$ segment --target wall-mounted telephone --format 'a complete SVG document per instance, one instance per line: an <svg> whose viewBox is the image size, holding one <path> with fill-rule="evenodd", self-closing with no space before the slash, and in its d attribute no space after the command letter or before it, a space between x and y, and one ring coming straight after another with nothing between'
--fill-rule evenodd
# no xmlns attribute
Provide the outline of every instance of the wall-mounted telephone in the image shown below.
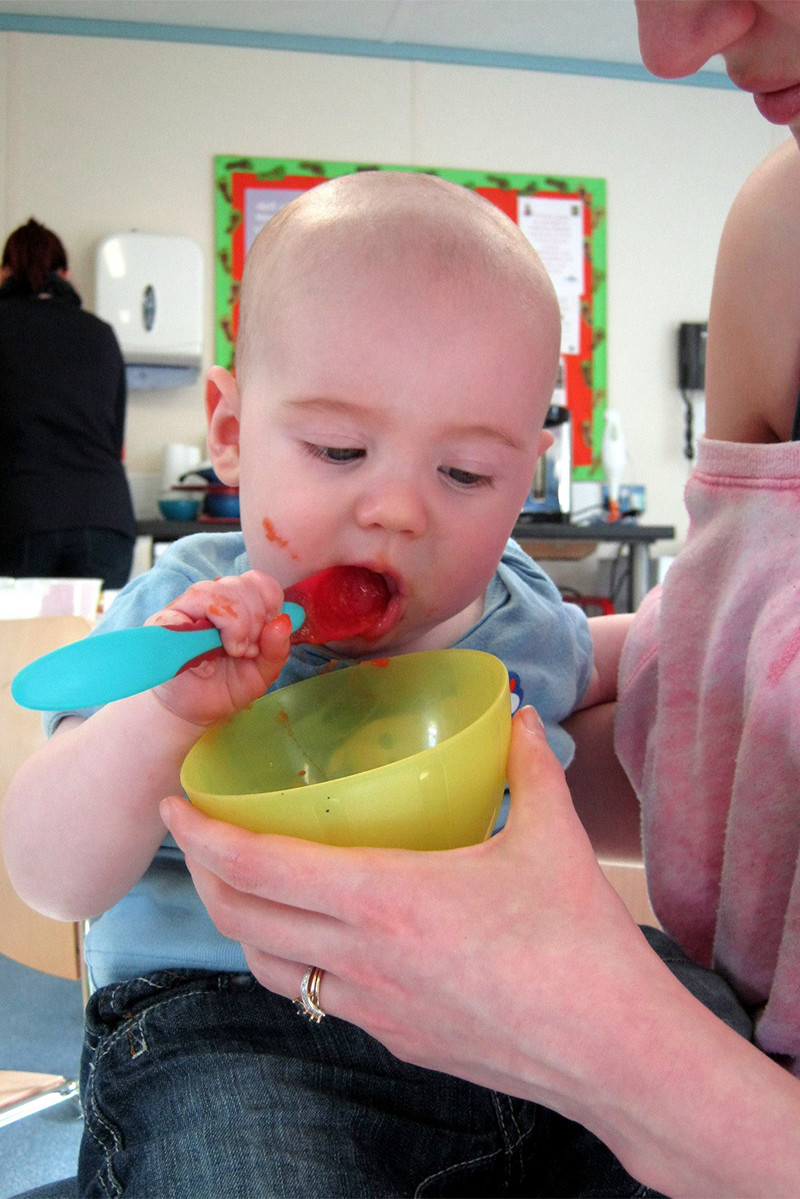
<svg viewBox="0 0 800 1199"><path fill-rule="evenodd" d="M705 407L704 397L707 329L707 323L684 323L679 326L678 349L678 380L685 406L685 432L684 455L690 460L694 460L696 443L695 418L700 417L699 423L704 427Z"/></svg>
<svg viewBox="0 0 800 1199"><path fill-rule="evenodd" d="M702 391L705 387L705 375L707 323L682 323L679 328L679 347L678 364L679 386L682 391Z"/></svg>

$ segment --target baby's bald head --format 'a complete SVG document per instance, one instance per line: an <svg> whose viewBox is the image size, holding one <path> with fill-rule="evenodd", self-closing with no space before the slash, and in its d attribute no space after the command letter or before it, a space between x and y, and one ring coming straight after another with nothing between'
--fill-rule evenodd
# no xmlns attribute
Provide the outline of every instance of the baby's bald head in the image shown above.
<svg viewBox="0 0 800 1199"><path fill-rule="evenodd" d="M505 296L515 298L530 319L538 350L552 358L554 380L560 343L560 316L554 290L538 255L517 226L494 205L468 189L435 176L412 172L372 171L346 175L311 188L280 211L259 233L247 256L240 296L240 319L236 351L236 371L240 390L270 353L270 347L293 304L301 301L306 289L316 290L332 277L375 280L376 276L405 280L422 294L428 283L459 280L488 289L502 288Z"/></svg>

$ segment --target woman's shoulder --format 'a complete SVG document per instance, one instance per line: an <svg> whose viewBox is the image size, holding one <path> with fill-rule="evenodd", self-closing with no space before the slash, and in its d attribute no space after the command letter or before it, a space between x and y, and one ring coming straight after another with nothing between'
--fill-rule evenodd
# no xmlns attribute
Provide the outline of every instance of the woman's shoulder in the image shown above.
<svg viewBox="0 0 800 1199"><path fill-rule="evenodd" d="M757 442L789 439L800 382L800 288L797 281L797 264L800 259L800 151L792 138L773 151L751 174L735 198L723 230L716 266L709 318L706 372L707 430L714 439Z"/></svg>

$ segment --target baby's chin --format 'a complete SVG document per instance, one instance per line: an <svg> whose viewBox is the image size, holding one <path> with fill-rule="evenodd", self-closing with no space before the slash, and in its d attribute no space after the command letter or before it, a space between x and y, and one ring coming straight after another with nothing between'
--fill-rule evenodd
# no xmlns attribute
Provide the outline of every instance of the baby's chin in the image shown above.
<svg viewBox="0 0 800 1199"><path fill-rule="evenodd" d="M381 638L356 637L341 641L326 643L325 648L335 656L355 660L368 660L380 657L386 657L414 651L412 646L407 646L404 638L399 638L389 635Z"/></svg>
<svg viewBox="0 0 800 1199"><path fill-rule="evenodd" d="M449 648L458 642L480 619L484 606L484 595L479 596L463 609L453 614L441 615L438 620L429 613L427 621L410 623L411 614L398 594L393 597L384 616L372 635L351 638L344 641L327 643L326 648L335 655L355 659L366 659Z"/></svg>
<svg viewBox="0 0 800 1199"><path fill-rule="evenodd" d="M420 651L425 649L446 648L430 635L430 629L423 633L420 629L410 632L398 630L379 637L357 637L337 642L326 643L326 649L337 656L357 660L367 660Z"/></svg>
<svg viewBox="0 0 800 1199"><path fill-rule="evenodd" d="M449 622L443 625L427 626L423 629L407 630L403 629L379 639L361 637L351 639L345 642L329 643L327 647L330 651L340 656L360 660L365 660L411 653L450 648L455 640L449 636Z"/></svg>

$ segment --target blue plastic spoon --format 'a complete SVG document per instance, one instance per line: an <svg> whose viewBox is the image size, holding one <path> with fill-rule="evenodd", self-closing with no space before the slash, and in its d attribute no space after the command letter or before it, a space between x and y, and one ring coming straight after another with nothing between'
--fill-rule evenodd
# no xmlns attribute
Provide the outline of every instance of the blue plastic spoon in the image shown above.
<svg viewBox="0 0 800 1199"><path fill-rule="evenodd" d="M184 631L149 625L90 636L65 646L39 658L21 670L14 678L11 685L12 698L22 707L37 710L58 710L91 707L127 697L161 684L171 678L190 661L221 646L221 636L216 628ZM305 612L300 605L288 602L280 609L291 617L293 632L304 624Z"/></svg>

